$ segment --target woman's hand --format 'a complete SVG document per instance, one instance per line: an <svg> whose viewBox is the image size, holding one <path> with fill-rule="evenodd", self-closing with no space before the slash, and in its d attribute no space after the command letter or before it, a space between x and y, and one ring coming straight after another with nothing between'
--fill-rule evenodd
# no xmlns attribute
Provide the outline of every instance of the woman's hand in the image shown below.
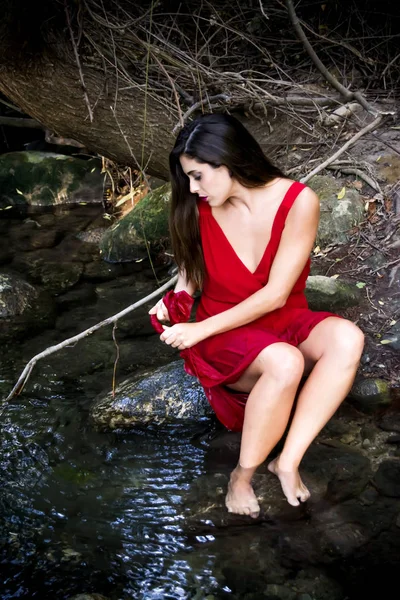
<svg viewBox="0 0 400 600"><path fill-rule="evenodd" d="M170 321L168 310L164 303L162 297L157 303L156 305L152 307L149 311L149 314L154 314L156 315L158 320L161 321Z"/></svg>
<svg viewBox="0 0 400 600"><path fill-rule="evenodd" d="M161 334L160 339L167 344L180 350L184 350L193 346L204 339L204 329L201 325L201 323L178 323L171 327L163 326L165 331Z"/></svg>

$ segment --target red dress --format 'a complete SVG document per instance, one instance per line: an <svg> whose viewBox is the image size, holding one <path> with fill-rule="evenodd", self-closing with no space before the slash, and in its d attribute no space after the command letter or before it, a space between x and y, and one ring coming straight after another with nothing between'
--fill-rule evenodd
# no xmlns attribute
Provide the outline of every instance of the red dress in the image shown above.
<svg viewBox="0 0 400 600"><path fill-rule="evenodd" d="M207 397L219 420L230 430L239 431L243 426L245 403L249 394L238 393L226 387L236 381L264 348L276 342L285 342L295 347L306 339L314 326L329 316L338 316L328 312L316 312L309 310L304 290L310 267L309 259L283 307L275 310L248 324L208 338L191 348L181 352L188 373L197 377L203 387ZM206 271L202 295L196 314L197 322L231 308L259 290L267 284L272 263L277 252L287 215L296 198L306 186L295 181L286 193L278 209L272 225L271 236L261 260L254 273L250 272L237 255L214 217L210 206L204 201L198 201L200 231Z"/></svg>

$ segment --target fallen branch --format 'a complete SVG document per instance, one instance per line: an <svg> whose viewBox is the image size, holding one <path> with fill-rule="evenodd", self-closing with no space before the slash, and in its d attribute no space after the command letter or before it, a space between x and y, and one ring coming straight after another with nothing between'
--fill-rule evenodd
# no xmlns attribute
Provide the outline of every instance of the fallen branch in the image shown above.
<svg viewBox="0 0 400 600"><path fill-rule="evenodd" d="M102 327L116 322L121 318L152 299L161 294L174 284L179 276L175 275L162 286L150 294L116 314L100 322L80 333L57 344L46 349L42 352L36 355L27 363L16 384L10 393L4 401L4 403L21 393L35 365L39 360L56 352L70 345L75 343L93 333Z"/></svg>
<svg viewBox="0 0 400 600"><path fill-rule="evenodd" d="M360 104L369 112L376 115L380 112L369 103L359 91L355 92L351 91L340 83L325 66L319 58L310 43L305 33L297 16L292 0L286 0L287 9L294 28L299 38L302 42L308 54L318 69L328 82L337 90L341 93L344 98L348 101L355 99Z"/></svg>
<svg viewBox="0 0 400 600"><path fill-rule="evenodd" d="M377 128L380 123L382 119L382 115L379 115L376 119L362 129L343 145L336 153L326 160L321 164L300 180L303 183L305 183L315 175L324 169L331 164L340 156L359 139L364 135L369 132Z"/></svg>
<svg viewBox="0 0 400 600"><path fill-rule="evenodd" d="M371 188L380 193L382 193L382 189L380 187L379 183L366 174L361 170L357 168L353 167L343 166L334 163L326 167L326 168L339 171L345 174L351 174L355 175L361 179L368 184Z"/></svg>

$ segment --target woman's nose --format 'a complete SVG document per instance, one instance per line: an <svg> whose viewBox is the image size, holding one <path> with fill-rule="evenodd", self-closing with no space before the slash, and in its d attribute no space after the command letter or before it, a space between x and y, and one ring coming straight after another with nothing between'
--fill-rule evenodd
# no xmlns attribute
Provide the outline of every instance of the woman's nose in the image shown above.
<svg viewBox="0 0 400 600"><path fill-rule="evenodd" d="M197 193L199 189L199 184L195 180L191 180L190 183L190 189L191 193Z"/></svg>

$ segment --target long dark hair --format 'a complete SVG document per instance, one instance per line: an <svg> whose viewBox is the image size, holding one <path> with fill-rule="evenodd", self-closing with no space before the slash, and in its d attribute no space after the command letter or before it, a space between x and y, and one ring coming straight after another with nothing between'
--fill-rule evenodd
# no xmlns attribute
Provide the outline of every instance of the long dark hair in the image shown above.
<svg viewBox="0 0 400 600"><path fill-rule="evenodd" d="M260 187L278 177L284 176L281 170L273 165L266 157L258 143L241 122L232 116L224 114L206 114L195 119L181 130L169 158L172 190L169 222L172 247L175 260L180 270L185 270L188 280L194 283L198 288L202 287L204 276L204 264L198 220L197 194L191 194L189 179L182 169L179 158L184 155L216 168L222 165L227 167L232 177L246 188Z"/></svg>

